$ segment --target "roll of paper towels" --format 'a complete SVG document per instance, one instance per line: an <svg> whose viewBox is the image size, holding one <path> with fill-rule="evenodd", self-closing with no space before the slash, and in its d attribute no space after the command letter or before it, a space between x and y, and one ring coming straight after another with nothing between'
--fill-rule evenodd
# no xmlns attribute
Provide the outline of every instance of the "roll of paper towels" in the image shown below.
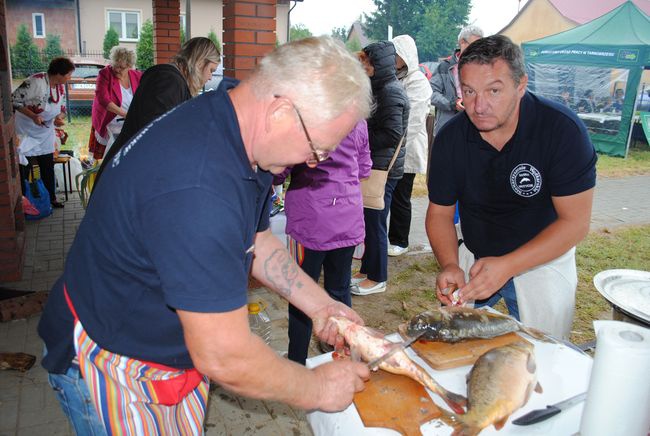
<svg viewBox="0 0 650 436"><path fill-rule="evenodd" d="M589 384L588 392L580 426L580 435L585 436L609 436L614 435L637 436L646 436L650 428L650 329L628 323L617 321L595 321L594 326L597 337L596 351Z"/></svg>

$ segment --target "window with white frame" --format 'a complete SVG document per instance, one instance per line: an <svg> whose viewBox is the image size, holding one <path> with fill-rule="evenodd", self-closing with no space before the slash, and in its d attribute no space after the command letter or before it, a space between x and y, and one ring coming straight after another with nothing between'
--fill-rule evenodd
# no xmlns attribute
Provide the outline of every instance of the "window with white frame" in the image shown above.
<svg viewBox="0 0 650 436"><path fill-rule="evenodd" d="M111 10L107 11L108 27L113 28L118 34L121 41L138 41L140 29L140 13L137 11L126 11Z"/></svg>
<svg viewBox="0 0 650 436"><path fill-rule="evenodd" d="M34 38L45 38L46 33L45 28L44 13L32 13L33 34Z"/></svg>
<svg viewBox="0 0 650 436"><path fill-rule="evenodd" d="M185 14L181 14L180 17L180 27L184 33L186 35L187 35L186 20L186 16Z"/></svg>

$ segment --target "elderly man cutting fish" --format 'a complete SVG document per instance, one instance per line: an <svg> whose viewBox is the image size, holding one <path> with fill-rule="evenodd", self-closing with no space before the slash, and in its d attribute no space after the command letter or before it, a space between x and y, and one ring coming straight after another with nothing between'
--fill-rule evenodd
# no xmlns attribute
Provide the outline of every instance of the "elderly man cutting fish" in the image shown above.
<svg viewBox="0 0 650 436"><path fill-rule="evenodd" d="M62 404L79 434L126 434L202 435L208 392L208 377L234 393L254 398L281 401L300 408L334 411L346 408L369 375L368 367L358 362L333 362L311 370L279 356L249 329L246 304L249 273L311 317L320 339L335 343L337 328L326 320L334 314L362 324L361 318L347 306L335 301L297 266L280 240L269 231L269 201L272 176L299 162L317 167L360 120L368 116L371 103L370 83L359 62L330 37L308 38L280 46L259 62L254 72L240 83L226 77L215 92L206 93L163 115L144 128L111 159L91 201L67 257L65 272L52 289L38 329L48 349L43 361ZM100 420L93 429L84 426Z"/></svg>
<svg viewBox="0 0 650 436"><path fill-rule="evenodd" d="M478 305L493 305L503 297L511 314L525 323L560 337L568 337L572 323L577 279L575 264L575 246L588 232L596 176L595 167L597 156L582 122L567 108L526 91L527 78L520 49L506 37L498 35L476 40L464 52L459 61L460 79L465 111L448 122L436 136L430 161L428 186L430 202L426 219L427 234L436 257L443 269L437 278L438 296L447 305L452 301L442 290L458 285L460 301L476 300ZM453 223L454 207L458 200L464 246L471 251L470 266L462 269L457 234Z"/></svg>

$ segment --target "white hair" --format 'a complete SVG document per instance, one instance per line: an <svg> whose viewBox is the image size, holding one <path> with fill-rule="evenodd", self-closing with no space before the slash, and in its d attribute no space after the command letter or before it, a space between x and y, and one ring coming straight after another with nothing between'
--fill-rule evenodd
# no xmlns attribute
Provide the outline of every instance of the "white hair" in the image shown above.
<svg viewBox="0 0 650 436"><path fill-rule="evenodd" d="M280 46L261 60L253 76L253 88L257 96L263 98L270 95L283 96L291 99L303 116L316 122L329 122L353 107L360 119L368 117L372 103L372 94L369 79L357 58L347 51L343 44L328 36L302 38Z"/></svg>
<svg viewBox="0 0 650 436"><path fill-rule="evenodd" d="M483 38L484 34L481 28L475 25L470 25L461 29L461 30L458 36L458 42L465 40L468 43L471 36L475 36L479 38Z"/></svg>
<svg viewBox="0 0 650 436"><path fill-rule="evenodd" d="M123 47L117 46L113 46L110 51L110 55L111 65L114 67L121 65L125 66L129 69L131 69L135 66L136 60L136 55L134 51L130 49Z"/></svg>

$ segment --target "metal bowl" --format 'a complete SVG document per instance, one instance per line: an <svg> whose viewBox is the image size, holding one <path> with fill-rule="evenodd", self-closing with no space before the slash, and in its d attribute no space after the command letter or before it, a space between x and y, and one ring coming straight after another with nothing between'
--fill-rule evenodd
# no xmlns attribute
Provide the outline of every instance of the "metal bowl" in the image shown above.
<svg viewBox="0 0 650 436"><path fill-rule="evenodd" d="M596 288L612 305L613 309L613 318L619 320L641 325L645 327L650 327L650 272L644 271L621 269L614 269L600 272L594 277L593 281Z"/></svg>

